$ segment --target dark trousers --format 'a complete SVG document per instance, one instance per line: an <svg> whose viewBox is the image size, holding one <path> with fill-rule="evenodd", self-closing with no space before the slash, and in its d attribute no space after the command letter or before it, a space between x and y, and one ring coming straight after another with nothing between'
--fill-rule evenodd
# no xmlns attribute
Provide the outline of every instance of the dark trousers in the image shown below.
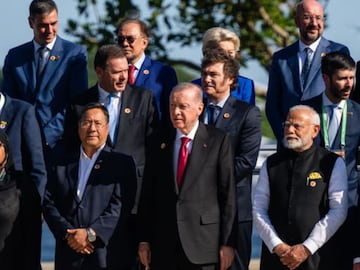
<svg viewBox="0 0 360 270"><path fill-rule="evenodd" d="M251 252L252 242L251 244L252 236L252 221L247 221L243 222L239 222L237 225L237 232L236 242L235 257L230 269L233 270L246 270L248 269L251 257Z"/></svg>

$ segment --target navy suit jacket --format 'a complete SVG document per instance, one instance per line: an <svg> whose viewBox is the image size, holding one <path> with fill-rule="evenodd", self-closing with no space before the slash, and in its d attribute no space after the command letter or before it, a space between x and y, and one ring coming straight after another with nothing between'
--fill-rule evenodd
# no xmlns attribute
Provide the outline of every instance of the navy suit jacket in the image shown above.
<svg viewBox="0 0 360 270"><path fill-rule="evenodd" d="M239 222L252 220L252 201L251 197L252 181L252 173L254 168L255 168L261 141L261 115L259 110L256 106L250 105L242 101L238 100L234 96L229 96L214 126L222 130L230 135L234 156L235 175L237 200L237 208L238 220Z"/></svg>
<svg viewBox="0 0 360 270"><path fill-rule="evenodd" d="M3 79L2 88L9 96L23 100L35 105L37 116L44 138L44 143L53 148L60 139L63 133L63 125L66 106L78 95L87 89L87 53L83 47L62 39L58 35L44 71L40 85L37 88L36 75L36 66L33 41L24 44L10 50L6 56L3 71Z"/></svg>
<svg viewBox="0 0 360 270"><path fill-rule="evenodd" d="M32 190L37 190L39 202L43 199L47 178L42 148L41 136L39 126L35 115L34 106L20 100L10 98L10 97L2 93L1 98L5 98L5 103L0 115L0 128L8 135L10 142L13 158L15 170L22 172L24 178L23 181L27 181L27 183L19 183L20 185L24 184Z"/></svg>
<svg viewBox="0 0 360 270"><path fill-rule="evenodd" d="M200 123L192 144L192 150L187 162L181 189L177 188L174 169L174 151L175 129L169 129L153 136L148 152L138 216L139 226L139 242L150 242L152 257L152 265L165 267L174 264L174 250L176 250L176 235L179 235L181 245L189 261L196 264L209 264L218 262L220 245L233 245L232 232L236 211L234 170L233 157L230 139L227 134L211 126L206 126Z"/></svg>
<svg viewBox="0 0 360 270"><path fill-rule="evenodd" d="M99 269L99 267L106 268L106 256L108 243L117 225L122 209L122 204L121 187L123 182L132 182L136 181L134 162L130 156L110 151L112 150L105 147L99 155L93 167L87 182L82 200L77 195L79 160L79 155L68 158L63 164L56 166L52 175L50 175L46 190L44 201L44 216L46 221L56 240L55 268L64 270L71 269ZM94 243L95 247L94 253L87 255L77 253L70 248L65 240L66 230L70 228L87 228L90 227L97 233L97 239Z"/></svg>
<svg viewBox="0 0 360 270"><path fill-rule="evenodd" d="M273 56L269 74L269 78L266 102L266 116L271 126L278 143L282 143L283 133L282 123L286 120L287 114L290 108L298 104L302 101L312 98L320 94L325 90L325 86L321 72L321 59L324 54L335 51L340 51L350 55L348 48L341 44L330 41L322 37L317 49L314 54L310 69L310 72L304 90L302 87L300 77L298 56L299 48L299 41L277 52Z"/></svg>
<svg viewBox="0 0 360 270"><path fill-rule="evenodd" d="M243 76L238 75L238 84L237 88L231 91L231 95L235 97L240 100L244 101L250 104L255 105L255 89L253 80ZM192 81L192 83L193 83L200 86L201 88L201 78L199 78Z"/></svg>
<svg viewBox="0 0 360 270"><path fill-rule="evenodd" d="M143 87L152 91L155 98L161 121L165 126L171 126L170 122L169 113L169 101L170 93L175 85L177 85L178 82L175 70L171 67L160 62L153 60L149 57L145 55L145 59L139 71L134 84L137 86Z"/></svg>
<svg viewBox="0 0 360 270"><path fill-rule="evenodd" d="M347 120L346 127L345 150L345 161L347 169L348 181L348 192L350 200L348 206L351 207L356 205L356 195L358 187L358 170L357 172L356 167L358 148L360 145L360 129L357 128L360 122L360 105L352 100L347 100ZM308 105L314 108L319 114L321 121L322 105L322 94L302 103ZM321 130L314 142L323 146L325 145L323 133L321 124ZM340 140L341 128L339 128L335 139L333 144L335 149L340 149Z"/></svg>

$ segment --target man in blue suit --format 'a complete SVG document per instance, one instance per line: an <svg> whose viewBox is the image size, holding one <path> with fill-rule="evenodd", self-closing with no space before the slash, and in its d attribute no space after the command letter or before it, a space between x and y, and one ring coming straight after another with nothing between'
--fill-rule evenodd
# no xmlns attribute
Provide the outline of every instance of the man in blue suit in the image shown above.
<svg viewBox="0 0 360 270"><path fill-rule="evenodd" d="M12 152L14 165L15 170L21 174L21 180L16 183L21 193L20 202L20 210L12 232L10 238L9 242L14 243L15 251L7 253L8 260L11 261L12 269L37 269L40 265L41 241L41 227L42 223L41 210L41 205L44 193L47 177L43 155L41 137L39 125L35 115L35 111L33 106L21 100L13 99L5 94L0 93L0 128L8 135Z"/></svg>
<svg viewBox="0 0 360 270"><path fill-rule="evenodd" d="M207 106L201 118L205 123L213 125L230 135L234 156L234 166L236 186L237 212L236 233L237 231L236 241L235 258L231 268L233 270L244 270L248 269L251 256L252 214L251 192L252 184L252 172L255 167L259 151L261 140L261 115L259 109L255 106L239 100L231 95L231 90L236 88L238 67L238 62L227 55L224 50L214 50L205 51L201 67L202 80L201 83L208 99L205 103ZM213 116L217 107L218 105L219 113Z"/></svg>
<svg viewBox="0 0 360 270"><path fill-rule="evenodd" d="M311 106L319 113L321 120L321 129L318 137L315 142L337 153L344 158L347 170L348 182L348 214L345 222L331 240L339 249L336 257L339 263L334 269L352 269L354 249L358 244L354 242L354 233L357 231L356 226L356 212L358 197L358 179L357 162L358 148L360 145L360 129L355 127L359 126L360 118L360 105L349 98L353 87L355 74L355 62L349 55L339 52L332 52L323 57L321 67L322 73L326 88L323 93L309 100L304 102L304 104ZM332 130L332 125L335 125L334 132Z"/></svg>
<svg viewBox="0 0 360 270"><path fill-rule="evenodd" d="M3 70L3 81L2 88L9 96L23 100L35 105L36 112L42 132L44 149L47 161L54 157L54 153L63 133L63 125L65 109L72 99L87 89L87 54L84 48L79 45L74 44L57 36L58 24L58 12L56 4L51 0L33 0L30 5L29 25L33 30L34 36L33 40L12 49L8 53L5 59Z"/></svg>
<svg viewBox="0 0 360 270"><path fill-rule="evenodd" d="M177 83L177 77L174 69L171 67L154 60L145 54L145 51L149 43L150 35L150 30L142 20L126 18L120 22L116 32L119 46L123 48L129 63L129 83L134 85L143 87L152 91L156 100L161 121L166 126L171 126L169 115L169 100L170 92ZM133 74L131 71L132 67L134 69Z"/></svg>
<svg viewBox="0 0 360 270"><path fill-rule="evenodd" d="M118 223L122 206L123 197L121 191L124 182L135 182L136 178L134 160L129 156L115 152L106 146L109 128L109 115L107 109L99 103L89 103L80 114L78 132L81 142L78 153L67 158L64 162L55 167L53 174L49 177L44 200L44 216L56 240L55 269L60 270L78 270L82 269L93 270L107 269L107 261L108 243Z"/></svg>
<svg viewBox="0 0 360 270"><path fill-rule="evenodd" d="M341 44L330 41L322 37L325 17L323 9L320 3L314 0L305 0L297 4L296 11L295 21L300 33L300 40L274 54L269 73L269 78L266 102L266 115L280 147L282 144L283 132L282 123L285 121L289 108L300 103L301 101L309 99L322 93L325 88L320 69L321 65L321 58L328 53L334 51L340 51L349 54L348 48Z"/></svg>

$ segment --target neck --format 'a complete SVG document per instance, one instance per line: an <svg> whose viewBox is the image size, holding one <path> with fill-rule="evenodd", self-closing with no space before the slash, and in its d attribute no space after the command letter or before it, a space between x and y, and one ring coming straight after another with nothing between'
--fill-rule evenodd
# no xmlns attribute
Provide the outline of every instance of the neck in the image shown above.
<svg viewBox="0 0 360 270"><path fill-rule="evenodd" d="M92 158L94 154L95 154L98 149L99 148L88 147L83 145L82 148L85 154L90 158Z"/></svg>
<svg viewBox="0 0 360 270"><path fill-rule="evenodd" d="M337 98L333 96L327 91L325 91L325 94L328 99L334 104L336 104L340 103L342 99L341 98Z"/></svg>

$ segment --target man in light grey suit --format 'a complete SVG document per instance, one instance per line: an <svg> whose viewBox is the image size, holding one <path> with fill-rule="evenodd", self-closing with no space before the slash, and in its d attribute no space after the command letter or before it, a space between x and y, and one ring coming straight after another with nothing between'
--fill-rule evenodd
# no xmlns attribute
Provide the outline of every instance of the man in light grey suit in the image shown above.
<svg viewBox="0 0 360 270"><path fill-rule="evenodd" d="M266 115L278 142L280 146L283 136L282 123L285 121L289 108L300 103L301 101L309 99L322 93L325 88L321 73L321 58L328 53L334 51L340 51L344 53L349 54L348 48L341 44L330 41L322 37L325 18L323 8L319 2L314 0L304 0L297 4L295 20L296 25L299 29L300 35L300 39L289 46L275 53L273 57L269 75L269 79L266 104Z"/></svg>

